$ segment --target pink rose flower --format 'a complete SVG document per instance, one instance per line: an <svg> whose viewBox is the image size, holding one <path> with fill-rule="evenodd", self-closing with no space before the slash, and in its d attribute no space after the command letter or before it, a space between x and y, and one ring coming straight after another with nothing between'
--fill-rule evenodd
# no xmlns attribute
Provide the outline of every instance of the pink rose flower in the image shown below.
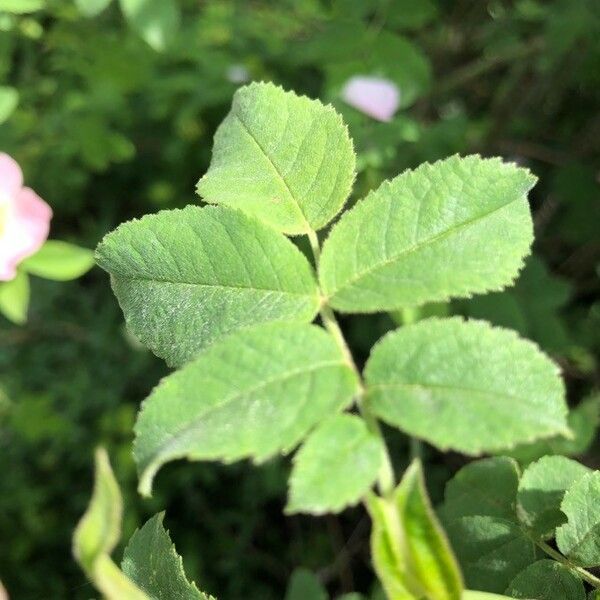
<svg viewBox="0 0 600 600"><path fill-rule="evenodd" d="M342 98L347 104L369 116L377 120L385 122L390 121L399 107L400 99L400 92L398 87L391 81L380 77L362 76L354 76L347 81L342 90Z"/></svg>
<svg viewBox="0 0 600 600"><path fill-rule="evenodd" d="M17 162L11 157L5 153L0 153L0 281L7 281L13 279L16 275L16 267L22 260L35 253L44 243L48 236L52 210L32 189L23 186L23 174Z"/></svg>

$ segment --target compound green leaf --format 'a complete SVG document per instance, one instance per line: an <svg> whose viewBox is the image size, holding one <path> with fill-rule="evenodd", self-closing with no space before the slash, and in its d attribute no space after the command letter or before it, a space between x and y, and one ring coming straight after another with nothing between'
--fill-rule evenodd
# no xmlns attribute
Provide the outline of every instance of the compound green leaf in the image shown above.
<svg viewBox="0 0 600 600"><path fill-rule="evenodd" d="M331 107L284 90L270 83L254 83L238 90L234 96L231 111L220 126L215 136L212 161L209 170L199 181L197 191L208 202L232 206L254 215L277 229L290 234L301 234L324 227L341 209L350 192L354 178L355 158L351 140L341 118Z"/></svg>
<svg viewBox="0 0 600 600"><path fill-rule="evenodd" d="M512 598L521 598L529 600L586 600L586 594L584 586L578 576L562 564L552 560L541 560L528 567L516 576L506 591Z"/></svg>
<svg viewBox="0 0 600 600"><path fill-rule="evenodd" d="M470 516L456 519L446 524L446 530L459 562L468 587L488 592L503 593L516 575L536 560L537 556L535 544L518 525L511 521L489 516Z"/></svg>
<svg viewBox="0 0 600 600"><path fill-rule="evenodd" d="M21 266L27 273L48 279L59 281L66 281L78 278L87 272L94 264L94 251L65 242L56 240L50 240L45 242L38 252L24 260Z"/></svg>
<svg viewBox="0 0 600 600"><path fill-rule="evenodd" d="M9 281L4 281L0 282L0 312L9 320L16 324L20 325L26 323L30 297L30 288L28 275L22 271L17 271L16 277Z"/></svg>
<svg viewBox="0 0 600 600"><path fill-rule="evenodd" d="M576 481L590 472L590 469L576 461L560 456L546 456L531 464L525 470L519 484L519 488L517 496L517 510L520 520L537 536L541 538L553 538L556 527L566 522L566 518L560 507L566 490Z"/></svg>
<svg viewBox="0 0 600 600"><path fill-rule="evenodd" d="M121 533L122 509L122 497L110 465L106 451L100 447L95 454L96 469L93 495L87 510L81 519L73 535L73 552L76 559L90 579L107 600L149 600L148 596L143 592L112 562L110 555L119 541Z"/></svg>
<svg viewBox="0 0 600 600"><path fill-rule="evenodd" d="M218 338L250 325L272 321L290 321L311 322L318 309L318 295L315 279L308 261L293 243L277 232L240 212L222 207L189 207L182 210L165 211L123 224L105 237L98 247L96 254L98 264L111 274L113 288L125 315L128 326L141 341L171 366L180 366Z"/></svg>
<svg viewBox="0 0 600 600"><path fill-rule="evenodd" d="M559 550L573 562L584 567L592 567L600 565L600 471L595 471L580 478L570 486L565 494L560 508L567 518L567 523L558 528L556 532L556 540Z"/></svg>
<svg viewBox="0 0 600 600"><path fill-rule="evenodd" d="M321 582L314 573L307 569L303 568L296 568L289 581L285 596L285 600L328 600L328 595L326 590Z"/></svg>
<svg viewBox="0 0 600 600"><path fill-rule="evenodd" d="M484 515L503 518L510 520L516 520L515 506L516 496L519 483L519 469L517 463L512 459L505 457L494 457L473 462L459 470L453 478L446 484L443 511L444 520L450 520L465 516Z"/></svg>
<svg viewBox="0 0 600 600"><path fill-rule="evenodd" d="M199 591L195 584L188 581L185 574L181 557L177 553L168 533L164 528L163 523L164 513L159 513L147 521L142 528L136 531L130 540L125 550L121 567L124 573L134 582L153 600L210 600L210 597Z"/></svg>
<svg viewBox="0 0 600 600"><path fill-rule="evenodd" d="M326 421L310 435L294 458L294 466L291 474L289 502L286 509L288 513L303 512L315 514L323 514L329 512L339 512L349 505L357 503L375 481L382 462L383 448L380 439L369 432L365 423L361 418L347 414L337 415Z"/></svg>
<svg viewBox="0 0 600 600"><path fill-rule="evenodd" d="M512 331L492 327L484 322L451 318L425 320L390 333L374 346L366 367L367 399L373 411L383 420L444 450L449 448L473 455L560 433L567 433L564 387L557 368L534 344L520 338Z"/></svg>
<svg viewBox="0 0 600 600"><path fill-rule="evenodd" d="M334 340L325 330L313 325L276 323L257 326L232 335L208 348L179 371L165 378L145 401L135 427L136 435L134 453L141 476L140 491L147 496L150 492L153 477L162 464L177 458L232 461L248 457L261 462L276 453L289 451L319 422L348 405L357 389L357 379Z"/></svg>
<svg viewBox="0 0 600 600"><path fill-rule="evenodd" d="M424 482L420 463L416 460L408 468L391 498L382 498L371 494L367 504L373 523L371 544L375 569L389 597L394 599L427 598L434 600L460 600L463 588L461 574L451 548L430 504Z"/></svg>
<svg viewBox="0 0 600 600"><path fill-rule="evenodd" d="M120 0L121 9L130 27L150 46L155 50L160 52L165 50L175 37L180 26L181 16L180 8L177 0Z"/></svg>
<svg viewBox="0 0 600 600"><path fill-rule="evenodd" d="M408 171L381 186L344 215L332 230L323 247L319 275L323 291L333 308L345 312L371 312L391 310L501 289L512 283L529 251L533 236L532 221L526 195L537 179L528 171L497 159L483 159L479 156L453 157L431 164L425 164L413 171Z"/></svg>

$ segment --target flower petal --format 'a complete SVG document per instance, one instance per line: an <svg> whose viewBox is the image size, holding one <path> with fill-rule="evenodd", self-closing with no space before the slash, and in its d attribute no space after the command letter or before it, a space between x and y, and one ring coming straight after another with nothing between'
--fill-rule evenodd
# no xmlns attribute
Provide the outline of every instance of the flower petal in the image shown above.
<svg viewBox="0 0 600 600"><path fill-rule="evenodd" d="M18 164L12 157L5 153L0 153L0 195L12 197L17 195L23 184L23 176L21 168Z"/></svg>
<svg viewBox="0 0 600 600"><path fill-rule="evenodd" d="M52 211L48 204L41 199L31 188L22 188L15 197L9 213L4 233L0 238L0 280L9 280L15 277L17 265L25 258L35 253L43 244L48 236Z"/></svg>
<svg viewBox="0 0 600 600"><path fill-rule="evenodd" d="M397 110L400 102L400 89L391 81L383 78L364 76L355 76L347 81L342 91L342 99L349 105L379 121L390 121Z"/></svg>

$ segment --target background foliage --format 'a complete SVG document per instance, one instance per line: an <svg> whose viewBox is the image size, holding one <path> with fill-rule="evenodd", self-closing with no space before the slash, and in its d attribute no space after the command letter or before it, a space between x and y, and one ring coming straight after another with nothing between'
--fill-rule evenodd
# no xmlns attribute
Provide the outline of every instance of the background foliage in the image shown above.
<svg viewBox="0 0 600 600"><path fill-rule="evenodd" d="M590 395L599 384L600 314L598 264L600 260L598 178L600 154L600 9L594 0L509 1L429 0L208 0L0 0L0 148L16 157L24 169L26 180L55 210L51 236L92 247L119 222L153 211L197 202L193 187L208 165L214 131L227 112L235 88L247 79L272 80L289 88L333 103L348 123L359 154L357 197L404 169L454 153L499 154L530 167L541 179L531 196L536 227L535 253L515 287L499 294L421 309L422 314L470 314L513 328L537 342L562 366L572 407ZM242 463L227 467L202 464L164 469L151 501L139 500L131 451L132 424L139 403L167 369L124 332L122 316L103 273L97 268L81 280L64 284L34 279L29 322L21 328L0 321L0 576L13 598L89 598L92 592L70 557L70 535L89 497L93 446L107 445L127 506L124 540L150 515L166 508L166 525L186 562L186 571L204 589L223 598L281 598L294 567L315 569L332 593L369 590L373 581L368 559L368 524L359 508L334 518L283 517L288 462L275 460L257 470ZM352 74L377 74L390 78L400 86L402 107L391 123L378 123L340 103L340 87ZM342 323L356 355L362 360L374 341L395 324L420 318L414 310L398 314L344 319ZM426 469L434 503L440 501L443 485L466 459L425 448ZM388 432L398 468L409 461L405 438ZM585 405L584 434L592 440L597 412ZM597 443L580 458L591 467L600 468ZM528 462L548 449L519 448L517 459ZM558 453L582 452L585 444Z"/></svg>

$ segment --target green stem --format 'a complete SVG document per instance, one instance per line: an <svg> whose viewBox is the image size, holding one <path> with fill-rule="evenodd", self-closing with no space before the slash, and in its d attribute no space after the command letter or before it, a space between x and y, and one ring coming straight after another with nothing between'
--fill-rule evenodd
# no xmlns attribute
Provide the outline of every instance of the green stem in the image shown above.
<svg viewBox="0 0 600 600"><path fill-rule="evenodd" d="M320 309L320 314L323 324L333 337L341 351L347 363L355 373L359 382L359 390L356 397L357 407L369 430L381 440L384 451L383 463L378 476L378 486L380 493L384 496L389 496L395 487L395 478L392 464L387 446L378 421L374 414L370 411L365 400L365 389L361 374L357 366L334 313L330 306L323 300ZM316 231L310 230L307 234L311 247L315 263L315 267L318 271L320 255L320 247Z"/></svg>
<svg viewBox="0 0 600 600"><path fill-rule="evenodd" d="M586 570L573 564L565 557L545 542L538 540L534 540L537 545L547 554L554 559L577 573L579 577L597 589L600 589L600 578L597 577L590 573Z"/></svg>

